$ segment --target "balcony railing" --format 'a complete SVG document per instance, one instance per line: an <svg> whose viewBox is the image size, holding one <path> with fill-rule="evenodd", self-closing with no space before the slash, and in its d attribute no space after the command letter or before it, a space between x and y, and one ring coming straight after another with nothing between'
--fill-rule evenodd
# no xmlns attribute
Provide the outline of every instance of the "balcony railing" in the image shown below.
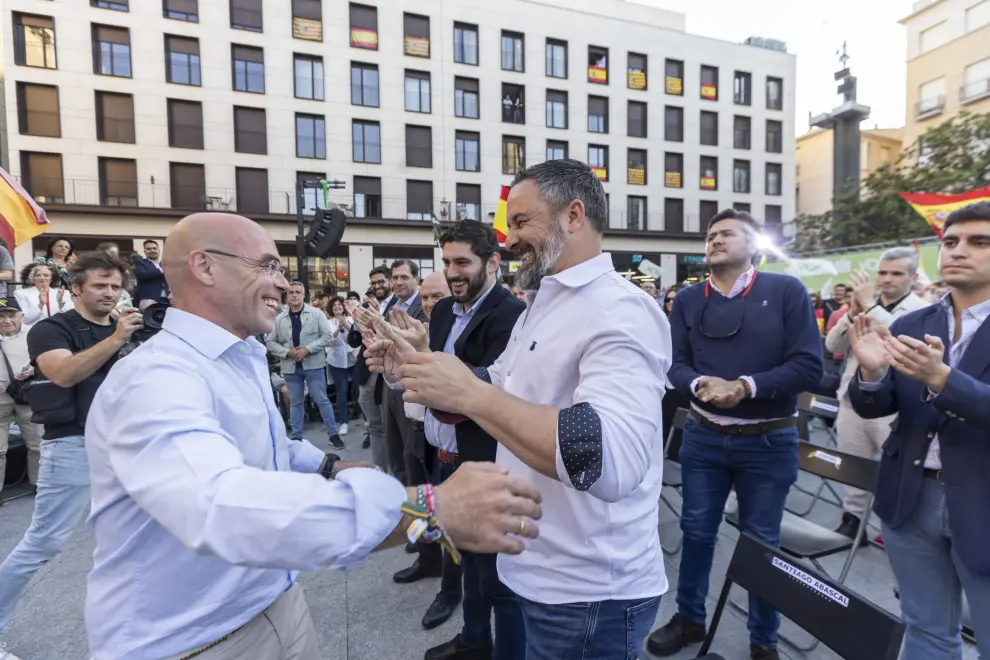
<svg viewBox="0 0 990 660"><path fill-rule="evenodd" d="M967 84L960 88L960 101L964 104L971 103L986 98L990 97L990 78Z"/></svg>
<svg viewBox="0 0 990 660"><path fill-rule="evenodd" d="M939 115L944 111L946 100L944 96L931 97L933 98L924 99L916 103L914 109L915 118L919 120Z"/></svg>

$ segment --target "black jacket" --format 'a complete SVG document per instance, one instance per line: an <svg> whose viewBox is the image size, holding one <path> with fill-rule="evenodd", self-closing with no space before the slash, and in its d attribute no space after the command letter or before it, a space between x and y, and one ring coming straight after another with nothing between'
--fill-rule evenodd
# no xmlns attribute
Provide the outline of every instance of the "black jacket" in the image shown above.
<svg viewBox="0 0 990 660"><path fill-rule="evenodd" d="M168 296L162 297L162 290L169 292L163 272L151 261L147 259L140 259L134 265L133 270L137 281L133 297L135 308L139 305L142 300L148 299L158 302L164 301Z"/></svg>
<svg viewBox="0 0 990 660"><path fill-rule="evenodd" d="M496 284L485 299L455 343L454 354L470 367L490 367L504 351L510 339L513 328L518 318L526 309L526 305L517 299L500 284ZM467 420L456 425L458 453L463 460L474 461L495 461L497 442L473 421ZM431 351L442 352L455 320L453 312L454 298L448 297L439 301L433 311L429 327Z"/></svg>

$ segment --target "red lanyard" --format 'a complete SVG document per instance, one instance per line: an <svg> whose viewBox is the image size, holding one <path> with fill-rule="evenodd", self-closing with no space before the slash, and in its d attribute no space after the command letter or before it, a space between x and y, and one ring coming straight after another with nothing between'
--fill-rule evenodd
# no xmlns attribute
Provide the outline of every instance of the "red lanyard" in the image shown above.
<svg viewBox="0 0 990 660"><path fill-rule="evenodd" d="M745 298L753 287L757 276L759 271L754 271L753 276L750 282L746 288L741 292L741 297ZM710 293L710 284L711 280L709 277L705 284L705 297L708 298Z"/></svg>
<svg viewBox="0 0 990 660"><path fill-rule="evenodd" d="M45 299L45 303L47 311L47 316L51 318L50 301L50 297L46 292Z"/></svg>

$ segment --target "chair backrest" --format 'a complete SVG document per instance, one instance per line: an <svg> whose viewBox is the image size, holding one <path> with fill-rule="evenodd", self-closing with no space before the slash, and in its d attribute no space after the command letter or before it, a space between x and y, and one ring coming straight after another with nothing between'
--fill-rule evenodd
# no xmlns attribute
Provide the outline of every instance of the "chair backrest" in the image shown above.
<svg viewBox="0 0 990 660"><path fill-rule="evenodd" d="M880 462L802 441L798 445L799 468L803 471L872 493L875 491Z"/></svg>
<svg viewBox="0 0 990 660"><path fill-rule="evenodd" d="M839 403L837 399L809 392L805 392L798 395L798 409L799 417L798 421L799 437L804 440L810 440L810 432L808 425L811 418L818 417L825 421L826 425L831 425L838 415Z"/></svg>
<svg viewBox="0 0 990 660"><path fill-rule="evenodd" d="M846 660L897 660L905 627L899 619L809 566L796 563L793 559L746 533L741 533L727 571L727 579L765 601Z"/></svg>
<svg viewBox="0 0 990 660"><path fill-rule="evenodd" d="M683 437L683 431L689 410L682 408L678 408L674 415L667 440L664 454L667 459L679 462L679 453Z"/></svg>

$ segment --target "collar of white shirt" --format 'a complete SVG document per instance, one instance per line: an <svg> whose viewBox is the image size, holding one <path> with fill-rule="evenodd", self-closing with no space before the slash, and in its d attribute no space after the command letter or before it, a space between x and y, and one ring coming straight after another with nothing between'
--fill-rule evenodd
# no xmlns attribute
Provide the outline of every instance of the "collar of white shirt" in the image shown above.
<svg viewBox="0 0 990 660"><path fill-rule="evenodd" d="M177 337L195 349L210 360L215 360L227 351L230 347L242 342L247 344L253 352L263 356L267 350L253 337L243 340L212 322L174 307L169 307L162 325L162 329Z"/></svg>
<svg viewBox="0 0 990 660"><path fill-rule="evenodd" d="M562 271L556 274L544 277L541 283L541 289L549 282L568 288L578 288L586 285L601 276L614 270L611 253L602 253L594 257ZM526 291L526 297L531 304L539 291Z"/></svg>

